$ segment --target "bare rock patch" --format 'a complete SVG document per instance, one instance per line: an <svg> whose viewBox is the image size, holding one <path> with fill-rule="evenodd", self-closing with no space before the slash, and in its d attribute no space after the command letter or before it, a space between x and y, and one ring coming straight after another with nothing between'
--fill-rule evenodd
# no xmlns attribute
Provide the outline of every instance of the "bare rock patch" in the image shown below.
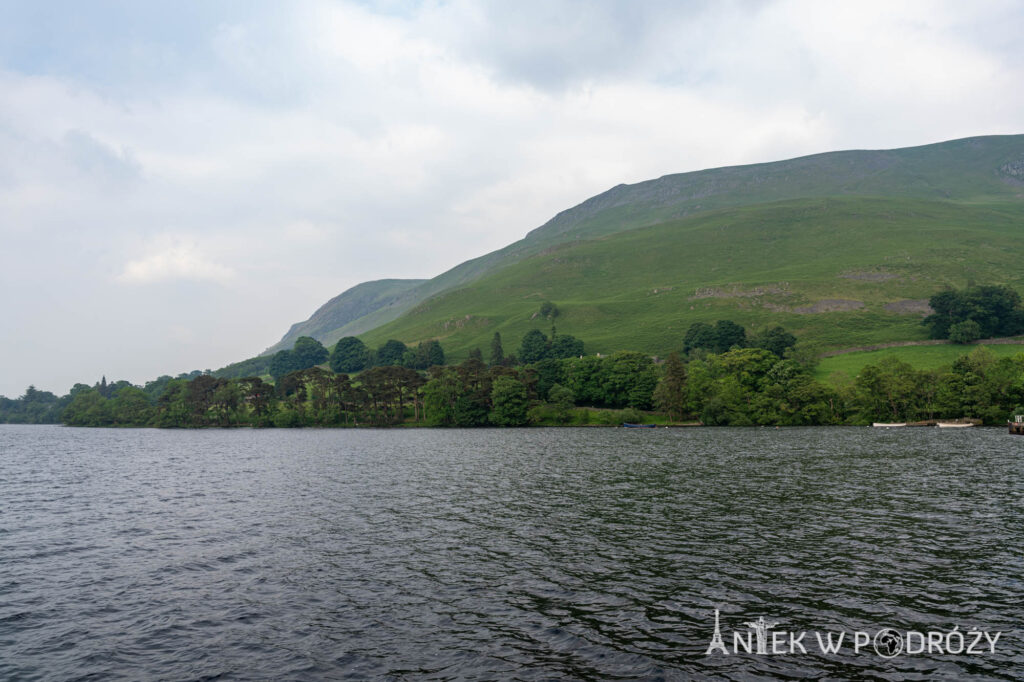
<svg viewBox="0 0 1024 682"><path fill-rule="evenodd" d="M927 299L904 299L885 304L883 307L886 311L898 314L911 314L928 315L934 312L930 306Z"/></svg>

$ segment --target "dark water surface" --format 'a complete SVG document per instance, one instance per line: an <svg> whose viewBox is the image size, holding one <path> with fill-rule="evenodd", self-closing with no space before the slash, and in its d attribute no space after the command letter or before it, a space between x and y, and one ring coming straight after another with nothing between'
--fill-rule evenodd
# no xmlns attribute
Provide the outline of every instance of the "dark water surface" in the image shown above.
<svg viewBox="0 0 1024 682"><path fill-rule="evenodd" d="M0 426L0 678L5 679L632 679L1024 679L1024 440L997 429L692 429L169 431ZM826 655L809 645L807 655L706 654L718 608L726 642L760 616L778 623L776 630L812 632L978 630L1002 633L993 653L880 656L871 648Z"/></svg>

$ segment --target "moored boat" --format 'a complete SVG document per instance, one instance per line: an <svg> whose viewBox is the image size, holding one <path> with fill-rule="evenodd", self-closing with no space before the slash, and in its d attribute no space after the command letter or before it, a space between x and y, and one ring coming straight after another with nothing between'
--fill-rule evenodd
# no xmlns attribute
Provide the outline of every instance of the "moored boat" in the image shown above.
<svg viewBox="0 0 1024 682"><path fill-rule="evenodd" d="M876 422L871 425L876 428L888 428L905 427L907 423L882 423Z"/></svg>
<svg viewBox="0 0 1024 682"><path fill-rule="evenodd" d="M1018 435L1024 435L1024 415L1016 415L1014 421L1010 422L1008 420L1008 430L1009 434Z"/></svg>
<svg viewBox="0 0 1024 682"><path fill-rule="evenodd" d="M963 428L972 427L975 425L972 423L948 423L938 422L937 425L940 428Z"/></svg>

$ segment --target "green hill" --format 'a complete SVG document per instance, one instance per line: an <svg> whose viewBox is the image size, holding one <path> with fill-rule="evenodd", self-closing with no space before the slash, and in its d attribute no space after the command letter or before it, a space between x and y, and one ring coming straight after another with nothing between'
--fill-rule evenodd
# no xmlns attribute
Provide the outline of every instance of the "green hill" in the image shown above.
<svg viewBox="0 0 1024 682"><path fill-rule="evenodd" d="M356 318L332 317L333 300L318 311L322 320L347 319L341 326L297 324L285 339L305 333L329 343L347 334L359 334L371 345L393 337L410 343L439 337L450 355L459 356L475 346L486 348L494 331L501 331L509 351L532 325L547 329L551 323L532 317L544 299L556 302L563 313L554 321L560 331L585 339L591 352L630 348L660 353L678 348L683 331L694 321L730 318L753 327L782 324L802 337L835 347L890 340L923 338L923 301L943 286L970 282L1018 285L1024 210L1024 135L980 137L900 150L831 152L792 160L672 175L633 185L620 185L558 215L516 243L395 293L387 303Z"/></svg>
<svg viewBox="0 0 1024 682"><path fill-rule="evenodd" d="M486 348L494 331L500 331L509 347L534 325L546 330L551 323L534 316L543 300L555 301L561 312L554 322L559 330L585 340L589 351L604 352L630 348L661 354L680 349L683 333L692 322L729 318L755 329L779 323L799 336L833 348L926 337L920 322L928 296L947 285L962 286L971 281L1021 286L1024 274L1019 265L1024 255L1024 202L974 205L904 199L846 197L796 200L717 211L569 245L524 260L465 287L424 302L400 318L363 336L372 345L393 337L409 342L439 337L449 353L457 356L476 346Z"/></svg>
<svg viewBox="0 0 1024 682"><path fill-rule="evenodd" d="M306 321L294 324L279 342L263 353L267 355L283 349L290 349L300 336L311 336L326 344L333 344L343 336L359 334L379 325L374 321L374 314L385 313L409 291L422 284L427 280L405 279L388 279L362 283L333 298L322 306Z"/></svg>

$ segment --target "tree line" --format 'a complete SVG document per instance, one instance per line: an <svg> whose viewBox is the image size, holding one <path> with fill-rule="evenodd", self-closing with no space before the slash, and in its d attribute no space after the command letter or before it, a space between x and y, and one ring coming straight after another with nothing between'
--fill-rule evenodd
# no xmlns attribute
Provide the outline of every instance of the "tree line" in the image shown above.
<svg viewBox="0 0 1024 682"><path fill-rule="evenodd" d="M825 383L815 380L813 363L795 349L793 336L779 326L749 337L743 327L727 321L689 329L678 351L662 361L639 352L621 351L605 356L584 354L584 343L570 336L533 330L524 336L515 354L505 354L500 334L494 334L487 363L478 349L459 365L444 364L443 348L435 340L412 348L389 341L372 351L354 337L340 340L329 353L321 344L297 341L290 358L298 364L318 363L282 373L272 381L256 376L232 378L197 372L172 378L167 375L140 387L124 381L77 385L63 398L31 388L15 400L0 397L0 421L30 423L60 422L80 426L225 427L364 426L423 425L451 427L613 423L625 421L698 422L709 425L821 425L973 417L995 425L1024 410L1024 355L998 359L982 347L939 370L918 370L891 357L862 369L856 377ZM726 350L720 345L726 337L733 342Z"/></svg>

